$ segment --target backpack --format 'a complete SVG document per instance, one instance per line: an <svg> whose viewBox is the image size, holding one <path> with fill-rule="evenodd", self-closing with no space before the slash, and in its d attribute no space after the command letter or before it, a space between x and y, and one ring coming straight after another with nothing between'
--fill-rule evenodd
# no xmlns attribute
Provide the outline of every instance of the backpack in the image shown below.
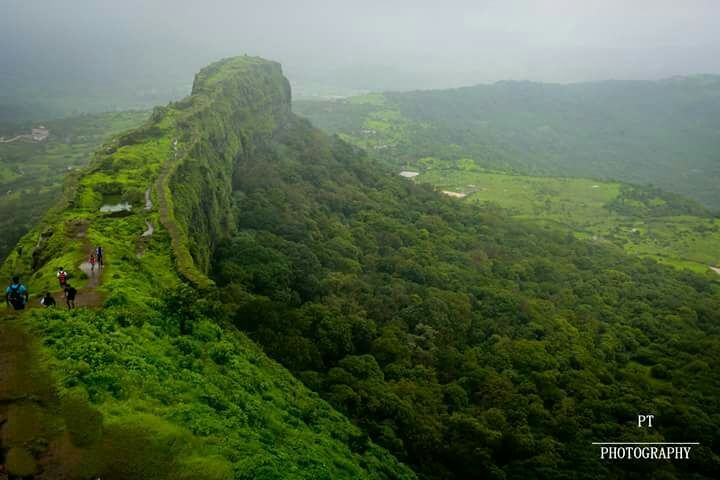
<svg viewBox="0 0 720 480"><path fill-rule="evenodd" d="M60 284L63 285L66 283L67 274L65 271L61 271L58 276Z"/></svg>
<svg viewBox="0 0 720 480"><path fill-rule="evenodd" d="M21 285L16 285L14 284L10 286L9 299L10 303L15 307L23 306L24 302L23 298L20 292Z"/></svg>

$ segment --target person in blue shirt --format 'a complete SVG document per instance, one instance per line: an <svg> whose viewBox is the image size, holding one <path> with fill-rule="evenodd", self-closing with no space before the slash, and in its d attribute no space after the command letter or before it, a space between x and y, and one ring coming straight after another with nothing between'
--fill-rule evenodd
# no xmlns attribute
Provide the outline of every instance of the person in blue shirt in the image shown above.
<svg viewBox="0 0 720 480"><path fill-rule="evenodd" d="M5 290L7 306L11 306L16 310L22 310L28 302L29 298L28 290L24 285L20 283L20 278L16 275L12 280L12 284Z"/></svg>

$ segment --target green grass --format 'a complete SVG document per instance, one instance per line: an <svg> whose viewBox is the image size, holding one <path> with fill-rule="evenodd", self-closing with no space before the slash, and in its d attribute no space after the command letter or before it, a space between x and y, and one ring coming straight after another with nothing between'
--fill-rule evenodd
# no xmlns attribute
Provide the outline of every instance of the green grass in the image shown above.
<svg viewBox="0 0 720 480"><path fill-rule="evenodd" d="M537 177L486 172L474 169L430 169L416 177L416 181L430 183L439 189L467 194L463 201L480 204L494 204L506 209L516 218L545 224L570 230L578 237L589 241L612 242L624 248L628 253L656 259L661 262L679 268L687 268L700 272L708 272L708 266L720 265L720 219L687 215L677 216L642 216L622 215L609 208L609 204L620 196L623 185L617 182L606 182L580 178L548 177ZM664 200L657 198L648 200L648 205L657 205ZM424 162L432 166L432 162Z"/></svg>
<svg viewBox="0 0 720 480"><path fill-rule="evenodd" d="M158 122L150 132L149 125L115 139L87 170L69 188L66 201L56 207L57 212L48 214L41 227L41 231L52 231L52 236L38 247L38 237L31 235L20 241L21 253L13 252L8 258L5 268L11 268L13 273L19 273L32 284L34 293L56 289L55 271L61 265L69 272L73 282L82 288L85 276L79 271L79 265L86 260L96 245L104 245L108 262L104 275L105 280L101 289L108 295L115 294L142 298L153 294L147 290L148 272L173 272L169 239L160 228L157 236L151 239L147 251L149 255L142 263L137 261L137 245L140 235L146 228L145 219L158 224L158 213L143 211L144 191L150 187L162 164L170 155L170 142L175 134L174 125L165 124L163 129ZM98 212L105 197L119 198L132 204L131 216L119 218ZM35 248L41 252L42 264L32 270L29 255ZM175 113L169 112L167 116L172 118ZM171 287L177 281L166 283Z"/></svg>
<svg viewBox="0 0 720 480"><path fill-rule="evenodd" d="M195 85L201 85L205 89L211 89L224 79L238 75L254 67L267 65L268 61L258 57L246 56L240 57L232 57L216 62L204 69L197 75Z"/></svg>
<svg viewBox="0 0 720 480"><path fill-rule="evenodd" d="M34 143L21 141L0 145L0 220L0 259L4 258L23 235L38 222L47 209L61 196L63 180L68 174L81 169L90 162L98 148L113 135L137 126L147 119L149 112L140 111L136 112L117 112L93 115L85 115L44 122L51 134L46 142ZM8 132L6 136L27 130L26 126L18 126L16 131Z"/></svg>
<svg viewBox="0 0 720 480"><path fill-rule="evenodd" d="M422 175L422 179L444 190L455 191L468 194L468 199L480 203L492 202L510 210L514 215L524 217L539 217L580 225L593 225L595 216L606 213L605 205L618 196L621 184L600 182L588 179L549 177L534 177L459 170L431 170Z"/></svg>
<svg viewBox="0 0 720 480"><path fill-rule="evenodd" d="M62 399L79 398L78 408L63 402L64 421L78 453L78 466L85 477L174 479L181 478L211 480L268 478L311 479L414 478L412 473L375 445L367 444L365 453L352 452L346 444L366 441L360 430L270 359L242 333L223 329L208 319L197 320L191 335L179 336L167 311L139 309L119 304L96 313L88 310L38 312L27 321L32 331L42 339L53 355L46 360L45 368L55 373ZM99 411L98 421L87 426L87 412Z"/></svg>
<svg viewBox="0 0 720 480"><path fill-rule="evenodd" d="M205 204L220 184L211 183L221 172L208 162L211 157L230 171L241 148L252 148L250 139L273 132L276 112L267 107L274 94L287 92L278 68L270 70L260 60L240 58L217 63L196 78L197 93L187 99L156 110L147 123L106 143L89 166L68 178L62 198L35 229L26 235L2 265L2 276L21 275L36 303L38 293L57 289L56 267L64 266L83 296L86 284L79 267L96 245L104 245L106 265L96 292L102 296L95 309L33 311L22 320L43 344L48 370L55 373L61 397L79 388L103 417L100 439L93 428L78 435L95 439L86 447L83 478L141 478L256 479L415 478L411 471L369 440L361 431L304 386L234 327L223 328L224 310L209 291L199 292L181 284L188 281L199 287L210 283L191 255L191 241L207 251L210 247L197 238L202 234L191 222L216 221L206 209L228 210L218 197L214 206ZM99 212L102 202L129 201L133 209L122 217ZM148 220L156 227L151 239L140 239ZM153 209L144 209L144 191L152 188ZM207 143L220 137L227 142L221 147ZM244 88L254 88L252 95L237 95ZM268 77L276 81L272 89L264 82ZM240 116L245 123L232 124Z"/></svg>

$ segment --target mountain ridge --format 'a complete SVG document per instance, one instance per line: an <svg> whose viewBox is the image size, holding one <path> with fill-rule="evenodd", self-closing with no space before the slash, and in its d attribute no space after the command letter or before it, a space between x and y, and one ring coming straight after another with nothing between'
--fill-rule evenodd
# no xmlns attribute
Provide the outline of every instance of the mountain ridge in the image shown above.
<svg viewBox="0 0 720 480"><path fill-rule="evenodd" d="M193 96L154 111L147 124L116 138L101 149L88 167L68 178L63 197L36 228L26 234L1 267L5 276L19 275L31 291L31 309L19 316L3 311L2 321L14 323L14 329L3 329L22 343L25 337L33 339L33 356L50 375L55 396L36 405L21 392L18 402L31 402L39 427L27 430L26 408L14 400L17 392L9 391L8 429L3 425L1 449L12 449L11 473L34 471L37 478L184 478L222 480L229 478L415 478L414 474L270 358L244 334L226 323L206 273L213 240L230 232L231 196L235 161L271 139L273 133L290 113L289 87L278 64L257 58L236 57L213 64L197 76ZM61 291L56 294L58 309L37 309L38 293L57 291L55 272L61 265L69 272L69 282L78 288L78 309L64 310ZM83 265L97 244L105 248L105 266L89 272ZM26 364L17 361L15 377L22 377ZM146 236L147 224L155 228Z"/></svg>
<svg viewBox="0 0 720 480"><path fill-rule="evenodd" d="M717 358L720 290L712 279L627 256L614 246L580 241L563 232L513 221L495 208L475 208L404 179L349 143L327 136L287 110L288 86L277 68L257 59L239 57L205 69L194 97L157 110L147 125L120 137L99 152L92 166L69 182L65 200L19 246L3 267L3 273L21 272L34 294L56 286L55 269L64 265L80 290L79 305L103 308L35 310L11 320L32 333L65 407L46 416L61 438L9 438L14 461L34 456L44 466L47 443L81 458L76 477L185 479L370 478L374 479L525 478L636 478L636 466L602 463L591 441L700 441L693 463L647 466L660 476L714 478L717 468L717 372L708 367ZM95 278L77 267L98 243L106 247L105 267ZM663 420L653 431L638 432L631 420L639 409L656 411ZM12 426L27 418L26 408L12 411Z"/></svg>

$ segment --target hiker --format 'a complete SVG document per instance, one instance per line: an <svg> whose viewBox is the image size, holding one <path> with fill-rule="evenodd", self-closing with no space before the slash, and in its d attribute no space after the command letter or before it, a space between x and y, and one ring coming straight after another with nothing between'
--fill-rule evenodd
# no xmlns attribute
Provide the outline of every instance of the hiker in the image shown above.
<svg viewBox="0 0 720 480"><path fill-rule="evenodd" d="M94 272L96 261L96 259L95 254L91 254L89 260L89 262L91 266L91 272Z"/></svg>
<svg viewBox="0 0 720 480"><path fill-rule="evenodd" d="M66 271L65 271L63 267L59 267L57 274L58 282L59 280L60 288L64 289L67 283L67 279L68 275Z"/></svg>
<svg viewBox="0 0 720 480"><path fill-rule="evenodd" d="M76 308L75 302L76 294L77 294L77 290L69 284L67 284L64 291L67 305L68 309Z"/></svg>
<svg viewBox="0 0 720 480"><path fill-rule="evenodd" d="M40 304L47 308L49 307L53 307L57 304L54 298L50 292L46 292L45 296L41 299Z"/></svg>
<svg viewBox="0 0 720 480"><path fill-rule="evenodd" d="M98 264L101 269L104 265L104 249L101 245L96 247L95 255Z"/></svg>
<svg viewBox="0 0 720 480"><path fill-rule="evenodd" d="M5 290L7 306L11 306L16 310L22 310L28 302L29 296L27 289L24 285L20 283L20 279L18 276L14 276L12 280L12 284Z"/></svg>

